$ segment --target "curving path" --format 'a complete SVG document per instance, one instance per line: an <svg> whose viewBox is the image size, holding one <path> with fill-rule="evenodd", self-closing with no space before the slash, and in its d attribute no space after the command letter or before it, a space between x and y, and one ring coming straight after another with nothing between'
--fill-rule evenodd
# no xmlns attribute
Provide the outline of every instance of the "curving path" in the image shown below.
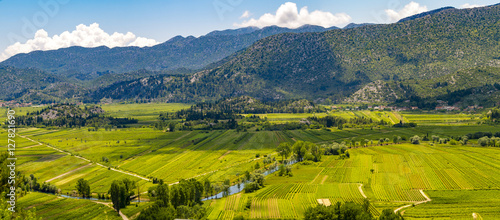
<svg viewBox="0 0 500 220"><path fill-rule="evenodd" d="M113 209L114 211L113 205L112 207L112 203L101 202L99 201L95 201L91 200L96 203L105 205ZM122 218L124 220L129 220L129 218L121 212L121 211L120 209L119 214Z"/></svg>
<svg viewBox="0 0 500 220"><path fill-rule="evenodd" d="M401 210L405 208L407 208L413 205L418 205L424 203L426 203L432 201L423 191L424 190L420 190L420 192L424 197L425 199L426 197L426 200L417 202L412 204L406 205L398 208L394 210L394 213L398 213Z"/></svg>
<svg viewBox="0 0 500 220"><path fill-rule="evenodd" d="M358 188L361 194L364 198L368 198L364 193L362 189L363 185L364 184L360 184Z"/></svg>

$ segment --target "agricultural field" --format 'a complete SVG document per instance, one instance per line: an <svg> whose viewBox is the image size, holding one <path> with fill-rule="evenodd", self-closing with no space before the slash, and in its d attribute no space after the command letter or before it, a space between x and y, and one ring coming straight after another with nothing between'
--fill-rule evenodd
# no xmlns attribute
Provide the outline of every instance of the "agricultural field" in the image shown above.
<svg viewBox="0 0 500 220"><path fill-rule="evenodd" d="M476 124L480 120L482 116L481 114L461 113L442 113L428 114L416 113L406 112L401 114L409 121L414 122L420 125L437 125L458 126L471 125Z"/></svg>
<svg viewBox="0 0 500 220"><path fill-rule="evenodd" d="M296 114L288 113L260 114L255 114L261 118L266 118L272 123L277 123L296 122L307 119L309 117L317 117L334 116L346 118L346 119L361 118L373 119L374 121L378 121L383 120L391 124L395 124L401 121L406 122L410 122L410 120L401 114L397 112L381 111L368 111L370 110L353 111L333 110L326 113L294 113Z"/></svg>
<svg viewBox="0 0 500 220"><path fill-rule="evenodd" d="M324 156L321 162L306 164L297 164L292 167L293 177L279 177L273 174L266 177L266 187L253 193L239 193L225 198L205 201L208 219L231 219L240 214L255 219L301 219L307 208L322 204L326 205L350 201L360 203L366 198L371 201L370 212L377 217L384 208L394 209L426 200L424 191L433 201L404 209L404 215L411 219L426 218L433 213L445 219L465 218L473 215L460 210L474 211L477 215L487 219L497 214L489 209L481 208L479 200L465 209L457 209L448 215L442 212L448 204L463 204L460 195L446 199L447 193L488 192L493 195L500 190L500 149L471 147L476 142L472 140L468 146L454 146L427 142L417 145L407 143L379 146L378 139L399 136L407 138L414 136L437 135L444 137L458 137L479 131L498 132L500 128L496 126L478 124L479 114L465 124L466 116L445 114L431 115L381 111L334 111L318 114L274 114L258 115L274 123L297 122L311 116L321 117L331 115L347 118L370 118L375 121L384 120L390 124L416 122L419 126L412 128L394 128L390 125L370 128L316 129L273 131L199 130L167 132L151 128L149 124L156 121L159 112L172 112L190 106L181 104L115 104L102 106L110 116L139 118L139 124L130 128L92 130L85 128L21 128L17 130L16 151L18 158L18 170L27 176L32 174L40 180L56 185L65 194L75 193L77 180L81 178L88 180L94 196L98 193L107 193L112 182L126 178L137 182L144 193L153 185L151 178L163 179L167 184L174 184L183 179L196 178L200 180L209 179L215 182L228 179L232 182L237 181L245 171L250 171L267 156L279 158L275 150L276 146L283 142L307 141L321 145L344 142L349 146L354 141L368 140L368 147L349 149L350 159L341 159L337 156ZM32 192L19 202L30 206L36 205L41 217L45 218L51 211L55 196ZM130 218L136 216L152 202L129 206L121 211ZM86 207L87 203L68 198L66 203ZM5 138L0 138L0 146L5 149L7 143ZM19 112L24 113L31 109L21 107ZM6 130L1 130L0 135L7 136ZM101 218L88 216L82 219ZM29 203L32 198L35 202Z"/></svg>
<svg viewBox="0 0 500 220"><path fill-rule="evenodd" d="M410 208L404 212L405 219L472 219L474 215L478 219L500 219L500 190L447 190L445 191L441 190L439 191L427 191L428 195L432 198L431 202Z"/></svg>
<svg viewBox="0 0 500 220"><path fill-rule="evenodd" d="M134 118L139 120L138 125L132 125L137 126L147 125L157 119L160 113L170 112L174 112L183 109L188 108L192 105L188 104L176 103L160 103L130 104L123 104L110 104L100 105L101 107L109 116L116 117Z"/></svg>
<svg viewBox="0 0 500 220"><path fill-rule="evenodd" d="M250 216L254 218L302 218L305 209L320 204L333 204L337 202L353 201L361 203L365 196L372 202L370 209L374 215L379 215L384 208L393 208L424 201L425 197L419 190L423 190L433 201L427 204L408 209L404 216L419 218L429 216L444 217L452 219L465 213L470 217L475 212L488 217L498 215L498 210L491 207L497 207L498 199L492 199L497 202L482 208L479 204L481 198L496 198L500 185L500 149L494 148L481 148L449 146L445 145L439 146L403 144L351 149L351 157L342 161L335 156L328 156L321 162L308 165L297 164L293 170L294 177L280 177L272 175L268 177L266 187L255 193L232 196L208 203L211 211L209 219L228 219L232 216L241 214ZM446 213L446 207L466 203L467 209L456 208L456 212ZM478 192L474 203L467 203L468 193L472 194ZM250 208L244 209L239 204L246 204L249 199L251 204ZM449 192L460 193L455 196L450 193L450 198L446 198ZM434 201L434 195L439 198Z"/></svg>
<svg viewBox="0 0 500 220"><path fill-rule="evenodd" d="M30 149L20 149L19 153L27 151L25 156L34 161L20 167L23 171L43 175L48 179L85 165L90 162L73 157L69 170L62 169L47 175L52 170L43 167L54 167L53 164L67 164L71 155L80 156L95 163L99 163L106 167L112 167L139 175L147 178L152 177L160 178L169 183L173 183L183 179L199 176L207 176L213 178L224 176L230 179L235 179L238 174L247 170L263 157L256 158L257 154L262 155L275 154L274 149L280 142L293 142L297 140L302 140L320 144L327 144L333 141L340 142L347 139L364 139L377 140L381 137L390 139L394 135L410 136L416 133L420 135L426 134L412 129L405 130L389 128L385 129L347 129L334 131L316 130L237 132L233 130L221 131L191 131L165 132L147 128L137 128L91 131L84 129L66 129L56 130L34 129L20 129L19 134L43 144ZM41 153L32 151L39 149L48 155L41 159ZM91 167L72 173L80 174ZM36 142L30 142L26 145L36 145ZM45 166L40 166L40 161L44 161ZM105 156L108 162L102 161ZM40 167L35 170L29 167ZM62 153L53 148L63 151Z"/></svg>
<svg viewBox="0 0 500 220"><path fill-rule="evenodd" d="M41 193L31 192L22 197L19 198L18 202L26 209L30 209L35 208L37 216L46 219L58 219L62 220L73 219L88 219L103 220L101 219L117 220L122 219L111 207L88 200L69 199Z"/></svg>

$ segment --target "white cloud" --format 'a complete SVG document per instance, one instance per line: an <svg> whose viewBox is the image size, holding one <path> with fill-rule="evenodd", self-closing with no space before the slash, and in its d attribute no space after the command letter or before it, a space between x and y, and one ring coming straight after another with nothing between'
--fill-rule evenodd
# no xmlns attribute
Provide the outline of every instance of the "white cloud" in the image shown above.
<svg viewBox="0 0 500 220"><path fill-rule="evenodd" d="M128 32L125 34L116 32L110 35L100 28L98 23L94 23L88 26L81 24L75 27L77 29L71 32L67 31L64 32L59 35L54 35L51 38L45 30L41 29L36 32L34 38L28 40L24 43L18 42L8 47L0 56L0 61L6 60L6 59L19 53L27 53L38 50L52 50L74 46L91 47L106 46L111 48L115 47L132 46L136 46L140 47L151 46L158 44L156 40L136 36L132 33Z"/></svg>
<svg viewBox="0 0 500 220"><path fill-rule="evenodd" d="M408 4L404 6L404 8L397 12L397 11L390 9L385 10L386 13L391 22L399 21L400 19L428 11L428 10L427 6L420 6L420 4L412 1Z"/></svg>
<svg viewBox="0 0 500 220"><path fill-rule="evenodd" d="M461 8L473 8L480 7L484 7L484 5L471 4L467 3L463 5L462 4Z"/></svg>
<svg viewBox="0 0 500 220"><path fill-rule="evenodd" d="M240 19L247 18L248 18L252 15L251 14L248 10L246 11L241 15Z"/></svg>
<svg viewBox="0 0 500 220"><path fill-rule="evenodd" d="M335 15L329 12L325 12L317 10L315 11L309 12L307 7L304 7L299 10L296 4L292 2L288 2L281 5L276 12L276 14L267 13L263 15L257 19L252 18L252 19L245 21L240 24L235 24L235 26L244 27L252 26L261 27L276 25L281 27L296 28L307 24L312 25L316 25L326 27L337 26L341 26L348 23L353 19L345 13L339 13Z"/></svg>

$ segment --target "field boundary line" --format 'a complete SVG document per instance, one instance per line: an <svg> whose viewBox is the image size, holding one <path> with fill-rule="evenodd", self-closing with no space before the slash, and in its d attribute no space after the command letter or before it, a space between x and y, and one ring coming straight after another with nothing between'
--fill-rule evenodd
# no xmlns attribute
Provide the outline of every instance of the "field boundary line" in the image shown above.
<svg viewBox="0 0 500 220"><path fill-rule="evenodd" d="M327 179L329 176L327 175L325 175L322 180L320 184L324 184Z"/></svg>
<svg viewBox="0 0 500 220"><path fill-rule="evenodd" d="M325 169L324 167L315 177L311 182L312 185L321 174Z"/></svg>
<svg viewBox="0 0 500 220"><path fill-rule="evenodd" d="M47 144L44 144L38 141L36 141L28 137L20 135L18 135L18 136L39 144L44 145L57 151L63 153L67 154L67 155L75 157L88 162L90 163L94 163L94 162L81 156L73 155L70 153L54 147ZM128 175L136 177L142 179L146 181L150 181L149 179L141 176L140 175L127 172L113 168L105 166L99 163L95 162L95 164L104 168L108 168L110 170L122 173Z"/></svg>
<svg viewBox="0 0 500 220"><path fill-rule="evenodd" d="M89 164L81 166L81 167L75 169L62 174L50 179L44 182L50 182L56 179L62 178L63 177L67 175L75 172L85 168L92 165L90 162Z"/></svg>
<svg viewBox="0 0 500 220"><path fill-rule="evenodd" d="M37 146L41 146L43 144L35 144L37 145L33 145L25 147L19 148L22 149L27 149L32 148Z"/></svg>

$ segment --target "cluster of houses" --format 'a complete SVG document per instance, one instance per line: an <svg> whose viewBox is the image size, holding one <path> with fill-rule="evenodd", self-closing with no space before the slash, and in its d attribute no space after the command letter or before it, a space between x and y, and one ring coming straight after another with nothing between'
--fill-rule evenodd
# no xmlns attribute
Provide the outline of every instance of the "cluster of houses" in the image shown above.
<svg viewBox="0 0 500 220"><path fill-rule="evenodd" d="M455 111L462 111L460 110L467 111L471 111L480 110L484 108L481 106L476 105L465 107L467 108L462 109L458 107L454 106L448 106L446 102L441 100L437 100L438 106L434 109L437 110Z"/></svg>
<svg viewBox="0 0 500 220"><path fill-rule="evenodd" d="M367 105L367 109L372 110L383 110L398 111L402 111L417 110L420 108L416 107L403 107L385 106L381 105L377 106L373 106L369 105L368 107ZM336 106L332 106L332 109L342 109L347 111L352 110L359 110L360 108L359 106L344 108Z"/></svg>
<svg viewBox="0 0 500 220"><path fill-rule="evenodd" d="M385 106L379 105L381 106L368 106L368 109L379 110L384 110L399 111L405 111L414 110L418 110L419 108L415 106L409 107L399 107L389 106Z"/></svg>
<svg viewBox="0 0 500 220"><path fill-rule="evenodd" d="M483 107L481 106L476 106L478 105L473 106L469 106L463 109L460 108L455 106L449 106L446 105L442 106L438 106L434 109L437 110L455 111L462 111L460 110L467 111L473 111L483 109Z"/></svg>
<svg viewBox="0 0 500 220"><path fill-rule="evenodd" d="M32 105L31 101L30 103L18 103L15 101L0 101L0 107L28 107L32 106Z"/></svg>
<svg viewBox="0 0 500 220"><path fill-rule="evenodd" d="M463 109L460 108L455 106L448 106L445 102L438 100L439 105L434 109L438 111L440 110L451 111L474 111L483 109L483 107L481 106L476 105L472 106L469 106ZM381 105L377 106L372 106L371 105L367 106L368 111L369 110L380 110L401 111L406 111L419 110L419 107L414 106L410 107L403 107L385 106ZM362 109L358 106L352 107L346 107L332 106L332 109L342 109L347 111L354 110L358 110ZM366 110L366 105L365 108Z"/></svg>

